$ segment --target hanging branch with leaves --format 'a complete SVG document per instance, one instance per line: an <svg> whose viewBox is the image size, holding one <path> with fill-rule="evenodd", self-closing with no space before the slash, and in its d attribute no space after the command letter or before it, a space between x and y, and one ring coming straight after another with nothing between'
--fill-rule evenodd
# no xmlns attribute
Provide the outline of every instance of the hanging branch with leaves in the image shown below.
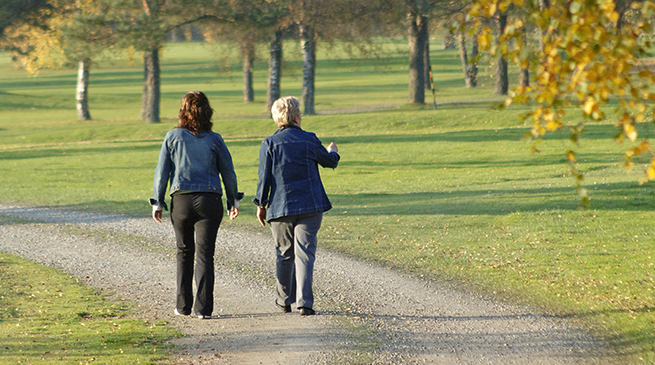
<svg viewBox="0 0 655 365"><path fill-rule="evenodd" d="M637 124L648 120L653 121L652 113L655 94L649 89L655 78L650 69L639 67L640 59L648 55L650 41L641 38L641 34L651 34L651 26L648 20L655 14L655 4L648 2L618 3L612 0L571 1L553 0L474 0L468 11L467 20L477 22L480 33L478 39L480 48L494 55L502 55L522 68L528 69L536 77L530 86L517 86L500 108L514 104L526 104L531 110L521 117L532 124L530 136L536 141L532 150L538 151L536 146L545 134L568 127L571 132L570 140L576 143L583 136L585 122L606 120L604 109L611 100L618 102L619 117L617 121L618 130L615 140L620 143L626 139L638 143ZM647 153L652 157L640 184L655 179L655 154L649 141L645 139L636 147L625 151L625 166L630 170L634 165L632 157ZM493 30L481 24L480 17L488 19L517 10L524 13L509 20L502 34L494 41ZM583 174L578 171L576 153L571 149L566 154L580 197L586 206L590 200L582 186ZM536 53L529 50L524 37L531 27L539 29L541 48ZM576 108L582 111L583 121L575 125L566 125L566 109Z"/></svg>

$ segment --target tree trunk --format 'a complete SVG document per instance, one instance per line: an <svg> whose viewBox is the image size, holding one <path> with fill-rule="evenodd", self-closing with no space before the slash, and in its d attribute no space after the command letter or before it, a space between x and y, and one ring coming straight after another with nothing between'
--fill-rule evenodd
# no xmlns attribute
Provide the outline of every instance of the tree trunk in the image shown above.
<svg viewBox="0 0 655 365"><path fill-rule="evenodd" d="M159 50L155 49L144 53L144 94L142 100L142 118L148 123L160 123L160 78L159 55Z"/></svg>
<svg viewBox="0 0 655 365"><path fill-rule="evenodd" d="M543 38L547 37L548 32L547 29L545 29L541 31L541 35L539 38L539 48L541 52L544 52L544 43L545 39ZM540 11L544 12L548 8L550 7L550 0L538 0Z"/></svg>
<svg viewBox="0 0 655 365"><path fill-rule="evenodd" d="M472 38L471 57L472 62L470 62L467 74L467 77L469 81L470 87L476 87L477 85L478 70L477 65L477 59L479 52L478 44L477 40L477 36Z"/></svg>
<svg viewBox="0 0 655 365"><path fill-rule="evenodd" d="M431 75L430 47L429 44L429 28L427 18L426 19L426 32L424 54L424 73L425 75L424 80L426 90L431 90L433 85L432 84L433 81Z"/></svg>
<svg viewBox="0 0 655 365"><path fill-rule="evenodd" d="M495 81L494 93L497 95L507 95L509 86L508 83L508 65L505 59L502 54L499 54L496 60ZM507 15L502 13L499 17L498 22L497 36L500 37L504 32L507 22Z"/></svg>
<svg viewBox="0 0 655 365"><path fill-rule="evenodd" d="M77 86L76 98L77 112L78 116L78 120L91 120L88 104L88 92L89 76L89 72L91 61L90 59L82 59L79 63Z"/></svg>
<svg viewBox="0 0 655 365"><path fill-rule="evenodd" d="M304 105L304 114L307 115L315 114L314 100L315 92L315 74L316 58L315 49L316 51L315 34L313 28L305 25L301 27L301 36L303 60L303 74L302 97L302 101Z"/></svg>
<svg viewBox="0 0 655 365"><path fill-rule="evenodd" d="M169 32L169 40L172 42L183 42L187 41L186 36L186 35L183 29L178 27L174 29Z"/></svg>
<svg viewBox="0 0 655 365"><path fill-rule="evenodd" d="M445 33L443 42L442 47L442 49L446 50L447 49L453 49L456 47L456 43L455 36L449 31Z"/></svg>
<svg viewBox="0 0 655 365"><path fill-rule="evenodd" d="M410 55L409 60L409 103L420 104L425 104L425 79L424 74L425 70L424 59L425 37L427 37L427 18L417 14L410 14L409 19L409 51Z"/></svg>
<svg viewBox="0 0 655 365"><path fill-rule="evenodd" d="M460 32L458 35L459 50L461 63L465 81L466 87L472 87L471 82L469 75L469 66L467 50L466 49L465 36L464 32Z"/></svg>
<svg viewBox="0 0 655 365"><path fill-rule="evenodd" d="M282 59L283 55L282 48L282 30L277 30L270 44L269 76L268 81L267 96L266 111L270 113L273 103L280 98L281 92L280 93L281 70Z"/></svg>
<svg viewBox="0 0 655 365"><path fill-rule="evenodd" d="M147 57L148 59L148 53L144 52L143 62L144 68L144 78L142 94L141 118L141 120L146 120L146 114L148 102L149 93L148 92L148 83L147 83L149 71Z"/></svg>
<svg viewBox="0 0 655 365"><path fill-rule="evenodd" d="M528 87L530 86L529 77L529 70L526 68L522 68L520 69L519 80L519 85L523 87Z"/></svg>
<svg viewBox="0 0 655 365"><path fill-rule="evenodd" d="M519 85L522 87L528 87L530 86L529 77L529 68L527 67L522 67L520 68L519 77ZM522 40L524 44L527 44L527 37L525 31L522 35Z"/></svg>
<svg viewBox="0 0 655 365"><path fill-rule="evenodd" d="M242 42L243 64L243 94L245 103L249 103L254 102L253 75L253 64L255 57L255 53L254 44L251 39L247 39Z"/></svg>

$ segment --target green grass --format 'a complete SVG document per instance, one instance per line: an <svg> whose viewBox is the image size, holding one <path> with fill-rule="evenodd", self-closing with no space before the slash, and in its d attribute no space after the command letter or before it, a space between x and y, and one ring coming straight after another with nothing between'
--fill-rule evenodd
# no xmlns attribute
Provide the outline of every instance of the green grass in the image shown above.
<svg viewBox="0 0 655 365"><path fill-rule="evenodd" d="M82 363L125 364L154 364L167 357L171 347L164 341L178 334L164 322L150 322L131 318L132 307L128 303L107 300L92 289L85 287L72 278L54 269L36 264L15 256L2 253L0 257L0 360L3 364L78 364Z"/></svg>
<svg viewBox="0 0 655 365"><path fill-rule="evenodd" d="M493 98L489 74L481 74L481 86L473 90L464 88L456 52L434 49L433 55L439 110L405 105L407 94L407 68L404 42L381 43L386 53L381 59L349 58L338 48L319 48L316 102L318 111L386 105L388 109L366 112L305 116L302 128L315 132L325 142L336 141L342 157L339 168L320 171L334 209L326 214L320 236L321 246L401 269L435 280L443 280L578 320L615 345L625 362L655 361L655 284L653 280L653 184L637 185L641 170L626 173L621 167L623 146L615 145L613 120L588 125L580 146L572 146L566 133L556 133L543 140L540 154L529 154L529 144L522 139L528 129L518 122L519 107L501 113L488 108ZM91 73L91 122L76 122L73 102L75 74L74 70L44 71L36 80L10 68L8 56L0 56L0 98L0 182L9 189L0 189L0 202L50 206L148 217L153 173L163 135L173 127L180 97L190 89L206 90L216 111L215 130L223 135L233 156L241 190L250 201L256 188L259 142L274 131L274 123L263 114L267 62L263 59L256 64L256 104L243 104L241 97L241 76L237 55L220 47L197 44L173 44L166 49L162 58L162 124L146 124L138 120L141 85L141 64L128 65L121 61L104 62ZM591 198L591 208L583 211L566 164L565 151L575 147ZM283 94L300 95L299 50L291 41L286 47ZM252 204L244 203L240 219L224 222L224 228L269 232L257 226ZM579 112L569 111L570 122L577 123Z"/></svg>

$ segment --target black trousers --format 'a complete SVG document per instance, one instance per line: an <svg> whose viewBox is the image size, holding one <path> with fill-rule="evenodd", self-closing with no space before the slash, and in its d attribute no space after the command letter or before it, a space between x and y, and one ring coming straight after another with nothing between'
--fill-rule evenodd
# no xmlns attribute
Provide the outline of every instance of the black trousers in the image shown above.
<svg viewBox="0 0 655 365"><path fill-rule="evenodd" d="M216 237L223 215L223 207L221 195L213 193L187 193L174 195L171 204L171 218L175 233L177 244L177 311L183 314L191 314L193 306L194 313L209 316L213 313L214 268L214 258ZM196 286L195 307L193 303L193 290L192 283L194 276L194 255L195 257L195 276Z"/></svg>

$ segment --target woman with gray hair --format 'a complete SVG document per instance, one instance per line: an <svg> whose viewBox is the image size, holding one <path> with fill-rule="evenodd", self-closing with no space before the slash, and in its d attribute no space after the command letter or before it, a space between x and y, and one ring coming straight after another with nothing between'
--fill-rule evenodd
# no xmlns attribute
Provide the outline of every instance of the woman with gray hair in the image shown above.
<svg viewBox="0 0 655 365"><path fill-rule="evenodd" d="M340 159L337 146L332 142L325 148L315 134L301 130L300 102L297 98L289 96L277 100L272 106L272 116L278 128L276 132L262 142L259 159L259 178L256 195L253 201L257 206L257 218L263 227L269 221L276 246L277 299L275 304L284 312L291 312L291 306L294 302L302 315L313 315L313 269L317 244L317 234L321 225L323 213L332 207L321 181L318 166L336 168Z"/></svg>

